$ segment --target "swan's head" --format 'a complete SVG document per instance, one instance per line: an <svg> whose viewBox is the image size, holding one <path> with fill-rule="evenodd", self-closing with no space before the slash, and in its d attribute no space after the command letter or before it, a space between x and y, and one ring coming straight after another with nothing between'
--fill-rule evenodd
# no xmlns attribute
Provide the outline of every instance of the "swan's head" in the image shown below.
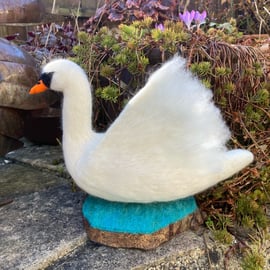
<svg viewBox="0 0 270 270"><path fill-rule="evenodd" d="M65 92L66 87L72 85L74 81L79 76L85 75L82 69L78 65L71 61L66 59L58 59L50 62L43 67L38 83L31 88L29 92L31 94L37 94L45 91L49 89L60 92Z"/></svg>

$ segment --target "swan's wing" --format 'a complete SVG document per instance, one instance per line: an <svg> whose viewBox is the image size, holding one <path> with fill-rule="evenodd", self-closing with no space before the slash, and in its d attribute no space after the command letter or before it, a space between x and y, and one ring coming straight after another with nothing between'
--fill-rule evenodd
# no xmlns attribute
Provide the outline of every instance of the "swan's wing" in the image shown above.
<svg viewBox="0 0 270 270"><path fill-rule="evenodd" d="M110 200L125 201L137 201L142 202L171 200L188 196L203 190L228 177L238 170L243 169L238 167L238 157L242 159L241 153L233 156L234 167L230 166L232 158L226 158L227 150L224 143L229 139L230 133L223 120L220 112L215 106L212 100L212 92L204 87L185 67L185 61L179 57L175 57L151 75L144 88L139 91L130 101L96 146L95 151L84 150L87 156L83 155L81 175L85 174L84 178L90 193ZM224 165L224 159L229 161Z"/></svg>
<svg viewBox="0 0 270 270"><path fill-rule="evenodd" d="M221 116L219 109L217 109L212 100L212 92L204 87L202 83L185 68L185 60L179 57L175 57L166 63L159 69L151 75L147 83L129 102L121 114L111 126L106 133L103 141L99 147L112 151L116 150L120 154L125 154L126 150L131 153L141 152L144 153L148 151L153 154L161 154L169 152L173 153L181 151L183 157L188 157L185 155L194 155L193 151L199 152L213 148L217 148L223 147L225 143L230 137L230 133Z"/></svg>

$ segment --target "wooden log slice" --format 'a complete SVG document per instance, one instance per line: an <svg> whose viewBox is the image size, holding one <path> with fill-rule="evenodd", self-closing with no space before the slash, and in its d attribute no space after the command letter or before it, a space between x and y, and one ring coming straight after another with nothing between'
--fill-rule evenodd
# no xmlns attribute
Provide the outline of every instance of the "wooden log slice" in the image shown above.
<svg viewBox="0 0 270 270"><path fill-rule="evenodd" d="M161 244L170 240L176 235L184 231L191 229L193 230L203 223L203 219L199 210L189 215L183 219L164 228L154 233L150 234L138 234L122 233L110 232L97 229L92 227L84 217L83 221L88 236L91 241L102 244L108 246L119 248L135 248L139 249L148 250L156 248L161 245Z"/></svg>

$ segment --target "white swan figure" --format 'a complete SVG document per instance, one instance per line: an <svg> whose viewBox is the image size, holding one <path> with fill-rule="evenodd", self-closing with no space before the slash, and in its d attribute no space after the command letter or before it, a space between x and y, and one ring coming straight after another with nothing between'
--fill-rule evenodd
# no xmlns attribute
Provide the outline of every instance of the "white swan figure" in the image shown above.
<svg viewBox="0 0 270 270"><path fill-rule="evenodd" d="M225 145L230 137L230 133L222 118L220 111L214 104L212 100L212 92L207 88L185 68L185 60L179 56L175 56L152 74L146 84L128 103L120 115L105 133L95 133L91 128L91 115L92 111L91 88L86 75L80 67L71 61L62 59L55 60L47 64L43 69L39 83L30 90L30 94L38 93L47 89L63 92L63 148L66 167L78 186L90 194L110 201L148 203L158 201L169 201L187 197L202 191L233 175L253 161L253 154L246 150L228 150Z"/></svg>

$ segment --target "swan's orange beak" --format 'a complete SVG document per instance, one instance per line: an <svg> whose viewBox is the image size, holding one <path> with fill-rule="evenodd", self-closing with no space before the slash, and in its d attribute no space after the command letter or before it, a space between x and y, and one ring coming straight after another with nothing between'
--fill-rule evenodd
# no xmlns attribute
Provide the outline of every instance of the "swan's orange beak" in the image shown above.
<svg viewBox="0 0 270 270"><path fill-rule="evenodd" d="M42 80L38 80L40 81L30 89L29 94L36 94L46 91L48 88L44 83Z"/></svg>

